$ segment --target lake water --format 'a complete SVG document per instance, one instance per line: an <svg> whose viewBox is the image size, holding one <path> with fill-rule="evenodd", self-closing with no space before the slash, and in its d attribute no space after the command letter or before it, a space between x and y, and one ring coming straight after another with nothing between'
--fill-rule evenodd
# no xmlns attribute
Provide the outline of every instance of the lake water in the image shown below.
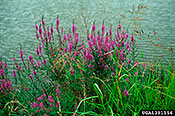
<svg viewBox="0 0 175 116"><path fill-rule="evenodd" d="M51 23L55 24L55 20L58 14L60 20L61 26L65 28L68 31L71 27L73 18L75 20L75 24L80 28L78 29L83 30L83 20L81 14L85 16L87 23L87 25L89 28L95 19L97 25L100 25L105 18L106 24L110 25L111 24L116 25L121 18L120 14L123 14L126 18L131 19L131 13L127 12L132 9L133 4L136 8L140 4L146 5L147 7L145 10L146 15L142 18L146 18L146 21L140 23L145 32L151 31L155 28L158 37L162 38L158 41L155 40L154 37L149 37L155 42L162 45L163 47L170 48L170 42L175 49L175 0L0 0L0 56L7 59L10 64L12 63L12 58L14 54L17 54L21 45L24 50L26 55L34 54L37 43L38 44L35 38L35 30L34 25L35 23L40 24L41 16L44 15L46 24L50 25ZM144 41L138 39L138 43L140 50L145 47L145 54L148 58L153 55L158 56L162 53L157 49L153 49L154 45L150 45L149 39L146 40L146 34ZM170 58L169 52L165 52L168 59ZM173 59L175 59L175 55L173 53Z"/></svg>

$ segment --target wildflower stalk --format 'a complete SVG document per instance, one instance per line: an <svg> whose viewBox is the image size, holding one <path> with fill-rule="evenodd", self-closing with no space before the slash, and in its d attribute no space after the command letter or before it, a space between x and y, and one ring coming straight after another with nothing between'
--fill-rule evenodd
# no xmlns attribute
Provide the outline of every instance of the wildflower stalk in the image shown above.
<svg viewBox="0 0 175 116"><path fill-rule="evenodd" d="M121 92L119 84L118 80L119 82L119 77L121 73L123 65L122 65L120 69L118 75L116 72L116 84L118 92L119 98L121 102L122 107L123 107L122 96L121 97Z"/></svg>

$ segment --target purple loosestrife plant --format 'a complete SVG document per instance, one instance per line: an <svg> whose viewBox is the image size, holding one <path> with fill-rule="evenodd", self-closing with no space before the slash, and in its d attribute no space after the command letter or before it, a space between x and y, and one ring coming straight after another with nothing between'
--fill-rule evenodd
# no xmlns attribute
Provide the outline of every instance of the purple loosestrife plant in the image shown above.
<svg viewBox="0 0 175 116"><path fill-rule="evenodd" d="M48 116L52 114L52 115L56 115L57 113L58 111L59 113L60 103L55 97L54 99L54 96L44 94L42 95L35 100L36 101L31 102L30 106L31 108L31 115L38 115L36 114L48 115Z"/></svg>
<svg viewBox="0 0 175 116"><path fill-rule="evenodd" d="M91 39L87 38L88 43L88 47L86 47L82 46L83 50L82 58L84 62L85 66L93 65L95 67L88 70L91 72L91 71L95 71L95 73L96 75L107 74L107 67L109 66L116 67L116 66L112 60L111 55L114 55L116 59L119 63L120 65L125 64L123 65L127 66L125 62L126 62L127 57L130 52L130 47L129 40L127 39L129 36L129 34L124 32L126 31L124 29L122 32L121 24L119 24L118 30L116 33L116 37L118 38L113 38L112 34L113 32L111 27L109 30L110 31L106 33L106 36L104 36L105 34L105 27L103 24L101 27L102 35L99 35L99 33L95 34L94 25L92 26L92 30L90 36ZM115 52L116 55L112 54ZM109 36L108 34L109 32Z"/></svg>
<svg viewBox="0 0 175 116"><path fill-rule="evenodd" d="M5 64L3 60L0 60L0 79L7 79L8 77L8 65L6 61L5 60Z"/></svg>
<svg viewBox="0 0 175 116"><path fill-rule="evenodd" d="M12 86L12 82L10 80L6 79L0 79L0 102L1 108L0 108L1 110L2 106L4 107L5 106L7 102L11 101L12 99L14 88Z"/></svg>
<svg viewBox="0 0 175 116"><path fill-rule="evenodd" d="M129 92L132 92L128 88L128 84L132 84L134 75L135 72L135 77L139 77L139 73L134 70L129 79L127 71L123 70L123 68L128 69L133 66L138 68L138 64L133 59L129 57L135 45L135 40L133 35L130 36L122 27L120 23L118 24L117 28L112 28L112 25L108 30L103 23L99 32L95 24L93 24L90 32L88 32L86 37L82 37L77 28L75 24L72 25L72 31L67 32L60 29L59 24L59 20L57 17L55 26L47 27L47 26L42 18L40 26L35 25L36 31L36 37L39 41L39 45L36 50L36 56L31 56L29 55L24 64L23 53L21 49L19 53L21 60L19 61L14 58L13 78L18 79L17 83L21 86L16 94L15 98L20 100L28 106L30 105L30 111L31 115L42 115L46 116L53 115L57 115L60 110L61 104L63 103L62 109L66 112L71 112L78 115L80 112L73 112L76 110L81 112L84 111L83 105L78 106L78 102L85 98L96 95L95 90L93 86L95 82L99 86L99 90L101 90L102 94L108 91L101 82L97 81L94 77L98 78L105 82L103 83L109 82L112 86L110 77L112 76L114 80L114 91L122 90L121 94L125 97L122 102L130 96ZM0 61L0 74L2 78L6 78L6 71L7 65ZM86 112L88 108L93 111L93 107L89 107L90 105L85 102L94 102L94 104L101 104L101 101L96 99L90 100L89 99L84 101ZM108 94L104 94L103 99L103 103L107 102ZM8 87L8 85L3 81L2 87ZM123 79L125 83L118 81L119 79ZM60 83L61 87L60 86L56 87L57 83ZM55 32L56 31L58 35L54 36ZM56 25L56 29L54 28ZM119 106L123 107L122 105Z"/></svg>
<svg viewBox="0 0 175 116"><path fill-rule="evenodd" d="M15 89L12 88L12 82L8 80L4 79L0 79L1 85L0 90L1 94L7 95L12 93L11 92Z"/></svg>
<svg viewBox="0 0 175 116"><path fill-rule="evenodd" d="M42 59L38 60L39 59L35 59L41 63L35 63L35 66L39 69L39 68L43 69L49 66L53 68L48 68L47 76L54 80L59 80L60 84L70 89L65 90L71 91L73 95L70 97L74 96L78 97L82 95L82 91L77 90L82 86L81 84L82 78L85 78L85 82L83 82L89 86L96 81L90 78L94 75L101 79L105 79L112 75L112 76L116 76L117 73L119 77L124 73L123 70L119 74L119 70L123 67L127 68L132 65L131 61L128 62L129 56L132 51L131 46L132 48L132 43L128 33L124 30L122 28L121 24L118 25L117 28L112 28L112 25L109 29L105 29L105 24L101 25L101 29L102 30L98 31L95 24L92 25L91 32L87 34L86 38L79 36L82 34L79 34L75 24L73 24L70 32L62 31L59 26L59 20L57 17L56 22L56 28L57 36L54 36L54 30L52 30L52 25L50 28L46 28L45 29L46 25L42 27L43 23L40 27L36 32L40 34L39 42L40 40L40 44L36 53ZM40 75L38 70L35 69L31 69L30 73L35 81L39 74ZM37 73L36 78L32 73L36 70ZM91 92L89 90L92 88L90 87L87 93L88 96ZM58 96L60 94L59 90L56 90ZM47 58L43 58L46 54ZM73 87L72 85L77 85Z"/></svg>

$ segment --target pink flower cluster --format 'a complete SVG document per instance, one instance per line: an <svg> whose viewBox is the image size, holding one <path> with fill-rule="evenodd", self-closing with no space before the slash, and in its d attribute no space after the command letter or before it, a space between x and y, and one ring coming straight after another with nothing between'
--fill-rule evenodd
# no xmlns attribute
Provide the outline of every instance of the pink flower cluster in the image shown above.
<svg viewBox="0 0 175 116"><path fill-rule="evenodd" d="M113 68L115 64L109 64L110 61L112 61L111 55L114 55L114 51L116 51L116 56L119 61L120 64L124 63L126 66L127 56L131 50L129 41L128 40L129 34L125 32L125 30L122 31L121 29L121 25L119 23L119 27L117 32L116 33L116 38L113 38L112 34L113 34L112 28L109 29L109 32L107 32L106 36L104 36L105 32L105 25L102 25L101 28L102 34L98 33L96 35L95 30L95 25L92 25L92 29L91 34L87 36L88 45L87 49L86 47L82 46L83 54L82 58L85 64L86 65L92 69L93 69L99 65L106 71L109 70L113 71L114 68ZM131 37L131 40L133 43L134 39L133 34Z"/></svg>
<svg viewBox="0 0 175 116"><path fill-rule="evenodd" d="M15 70L13 69L12 73L13 71L13 77L17 77L15 76L17 75Z"/></svg>
<svg viewBox="0 0 175 116"><path fill-rule="evenodd" d="M44 48L44 44L48 44L50 41L51 43L53 31L53 26L51 26L50 30L47 30L46 32L45 23L44 19L42 19L41 22L44 29L43 31L41 27L38 27L37 23L35 26L36 30L36 34L35 35L38 40L40 38L42 45L43 49ZM41 57L43 55L40 45L37 50L36 48L36 52L38 56L40 53ZM59 25L59 21L57 18L57 23L56 28L57 30Z"/></svg>
<svg viewBox="0 0 175 116"><path fill-rule="evenodd" d="M124 30L122 30L122 27L120 23L118 25L116 29L116 34L111 27L107 31L104 24L101 25L101 33L96 31L96 27L95 22L92 26L91 34L87 35L87 36L86 40L80 42L80 37L78 32L77 32L75 24L72 25L72 32L71 32L67 34L63 33L63 28L60 34L59 25L59 20L57 17L56 22L56 29L58 33L59 36L58 36L60 44L59 48L55 48L59 51L60 54L64 56L65 54L68 55L72 62L78 55L82 60L84 65L93 70L93 69L101 71L107 71L109 70L114 71L115 67L119 67L120 69L120 65L118 66L114 66L116 65L112 60L111 55L116 57L117 61L119 61L119 64L124 64L125 67L128 62L129 66L131 64L131 60L127 57L128 55L131 51L131 44L134 44L134 37L135 36L131 35L131 39L129 39L129 34ZM51 25L51 28L47 30L46 31L44 21L43 18L41 22L44 28L43 32L41 26L39 29L36 25L37 35L39 32L41 42L43 47L43 48L48 47L52 39L53 28ZM70 74L70 75L74 74L74 67L70 66L69 70ZM43 52L42 51L40 46L36 51L37 55L38 55ZM50 53L53 53L53 48L50 48ZM88 41L86 45L84 41ZM44 59L43 62L45 64Z"/></svg>
<svg viewBox="0 0 175 116"><path fill-rule="evenodd" d="M8 95L6 94L11 94L11 92L15 89L13 88L12 87L12 82L8 80L4 79L0 79L1 85L0 90L1 94Z"/></svg>
<svg viewBox="0 0 175 116"><path fill-rule="evenodd" d="M60 103L54 101L54 100L52 96L48 96L48 98L45 93L44 95L42 95L39 97L38 97L36 102L32 102L31 104L31 108L36 110L34 111L36 112L34 112L30 115L32 115L40 113L44 113L44 116L48 116L52 109L52 107L57 108L61 107L60 106Z"/></svg>
<svg viewBox="0 0 175 116"><path fill-rule="evenodd" d="M60 89L56 89L56 95L60 97L61 97L60 94Z"/></svg>
<svg viewBox="0 0 175 116"><path fill-rule="evenodd" d="M20 55L21 61L24 61L23 56L23 51L21 50L19 51Z"/></svg>
<svg viewBox="0 0 175 116"><path fill-rule="evenodd" d="M4 65L2 60L1 62L0 60L0 76L5 77L5 72L8 68L8 65L6 61Z"/></svg>
<svg viewBox="0 0 175 116"><path fill-rule="evenodd" d="M124 92L125 96L128 96L129 94L127 90L125 88Z"/></svg>
<svg viewBox="0 0 175 116"><path fill-rule="evenodd" d="M38 61L37 59L36 64L32 56L28 56L28 58L30 62L30 64L33 69L32 74L29 75L30 80L34 81L33 75L34 76L36 77L37 75L37 68L40 66L42 69L43 65L46 65L47 64L46 59L41 60L43 61ZM17 63L16 58L13 58L13 60L17 69L17 70L21 71L21 65ZM21 60L23 63L25 65L23 57L23 51L21 50L19 51ZM39 52L38 55L40 54L42 57L42 52L41 47L39 44L38 51ZM17 75L15 70L13 69L12 73L13 71L13 77L16 77ZM27 70L31 69L30 68L30 66L26 66ZM36 25L36 29L39 29L37 27ZM1 73L3 71L2 69Z"/></svg>

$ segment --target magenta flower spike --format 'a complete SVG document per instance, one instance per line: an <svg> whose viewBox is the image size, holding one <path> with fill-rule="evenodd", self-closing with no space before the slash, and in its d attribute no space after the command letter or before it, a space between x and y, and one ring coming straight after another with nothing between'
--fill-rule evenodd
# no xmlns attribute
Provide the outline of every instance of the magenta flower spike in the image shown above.
<svg viewBox="0 0 175 116"><path fill-rule="evenodd" d="M39 49L36 49L36 54L39 55Z"/></svg>
<svg viewBox="0 0 175 116"><path fill-rule="evenodd" d="M33 71L34 76L36 76L36 71Z"/></svg>
<svg viewBox="0 0 175 116"><path fill-rule="evenodd" d="M56 25L56 29L58 32L58 25Z"/></svg>
<svg viewBox="0 0 175 116"><path fill-rule="evenodd" d="M131 64L131 59L130 60L129 58L128 63Z"/></svg>
<svg viewBox="0 0 175 116"><path fill-rule="evenodd" d="M134 37L132 33L131 37L131 41L133 44L134 40Z"/></svg>
<svg viewBox="0 0 175 116"><path fill-rule="evenodd" d="M123 29L122 34L125 35L125 30L124 31Z"/></svg>
<svg viewBox="0 0 175 116"><path fill-rule="evenodd" d="M44 65L46 65L46 59L43 60Z"/></svg>
<svg viewBox="0 0 175 116"><path fill-rule="evenodd" d="M64 31L64 29L61 29L61 33L65 32Z"/></svg>
<svg viewBox="0 0 175 116"><path fill-rule="evenodd" d="M21 71L20 65L18 65L17 68L17 70Z"/></svg>
<svg viewBox="0 0 175 116"><path fill-rule="evenodd" d="M127 51L128 54L131 50L131 48L128 48L130 49Z"/></svg>
<svg viewBox="0 0 175 116"><path fill-rule="evenodd" d="M68 44L69 48L68 47L69 52L72 52L73 43L71 42Z"/></svg>
<svg viewBox="0 0 175 116"><path fill-rule="evenodd" d="M127 32L125 35L125 39L129 37L129 34Z"/></svg>
<svg viewBox="0 0 175 116"><path fill-rule="evenodd" d="M41 20L43 27L45 25L45 21L43 19Z"/></svg>
<svg viewBox="0 0 175 116"><path fill-rule="evenodd" d="M121 24L119 22L118 27L118 29L121 30Z"/></svg>
<svg viewBox="0 0 175 116"><path fill-rule="evenodd" d="M118 56L119 52L120 51L116 50L116 56Z"/></svg>
<svg viewBox="0 0 175 116"><path fill-rule="evenodd" d="M36 23L35 27L37 31L38 29L38 25Z"/></svg>
<svg viewBox="0 0 175 116"><path fill-rule="evenodd" d="M103 58L100 58L100 63L103 64Z"/></svg>
<svg viewBox="0 0 175 116"><path fill-rule="evenodd" d="M72 32L74 33L76 28L75 27L74 23L72 26Z"/></svg>
<svg viewBox="0 0 175 116"><path fill-rule="evenodd" d="M90 39L89 34L85 37L87 37L87 41L91 40Z"/></svg>
<svg viewBox="0 0 175 116"><path fill-rule="evenodd" d="M53 37L49 36L49 42L53 39L51 38Z"/></svg>
<svg viewBox="0 0 175 116"><path fill-rule="evenodd" d="M129 95L127 90L126 89L124 90L125 96L128 96Z"/></svg>
<svg viewBox="0 0 175 116"><path fill-rule="evenodd" d="M48 31L47 30L47 35L50 36L50 32ZM43 33L44 33L44 32L43 31Z"/></svg>
<svg viewBox="0 0 175 116"><path fill-rule="evenodd" d="M8 80L7 79L8 87L9 88L13 88L11 87L12 83L12 82Z"/></svg>
<svg viewBox="0 0 175 116"><path fill-rule="evenodd" d="M56 25L59 26L59 19L57 17L56 21Z"/></svg>
<svg viewBox="0 0 175 116"><path fill-rule="evenodd" d="M126 49L127 51L130 47L129 42L127 42Z"/></svg>
<svg viewBox="0 0 175 116"><path fill-rule="evenodd" d="M122 41L122 46L125 47L125 43L126 42Z"/></svg>
<svg viewBox="0 0 175 116"><path fill-rule="evenodd" d="M91 69L93 70L94 69L94 65L91 65Z"/></svg>
<svg viewBox="0 0 175 116"><path fill-rule="evenodd" d="M116 32L117 38L120 38L120 35L118 31Z"/></svg>
<svg viewBox="0 0 175 116"><path fill-rule="evenodd" d="M124 56L122 50L120 53L120 60L124 60Z"/></svg>
<svg viewBox="0 0 175 116"><path fill-rule="evenodd" d="M52 25L50 31L51 29L51 33L53 33L53 27Z"/></svg>
<svg viewBox="0 0 175 116"><path fill-rule="evenodd" d="M96 45L96 38L94 37L93 41L93 45L97 46Z"/></svg>
<svg viewBox="0 0 175 116"><path fill-rule="evenodd" d="M101 26L102 35L106 34L105 33L105 27L106 26L102 25Z"/></svg>
<svg viewBox="0 0 175 116"><path fill-rule="evenodd" d="M86 56L86 50L87 49L83 48L83 55Z"/></svg>
<svg viewBox="0 0 175 116"><path fill-rule="evenodd" d="M137 66L139 64L136 62L134 62L134 66Z"/></svg>
<svg viewBox="0 0 175 116"><path fill-rule="evenodd" d="M45 38L46 36L46 31L44 29L43 34Z"/></svg>
<svg viewBox="0 0 175 116"><path fill-rule="evenodd" d="M23 88L27 91L29 91L29 89L27 87Z"/></svg>
<svg viewBox="0 0 175 116"><path fill-rule="evenodd" d="M110 28L109 30L109 34L111 37L112 33L112 28Z"/></svg>
<svg viewBox="0 0 175 116"><path fill-rule="evenodd" d="M95 32L96 28L96 25L94 23L92 26L92 32Z"/></svg>
<svg viewBox="0 0 175 116"><path fill-rule="evenodd" d="M6 62L5 65L6 69L8 65Z"/></svg>
<svg viewBox="0 0 175 116"><path fill-rule="evenodd" d="M3 72L4 74L4 69L1 69L0 72L0 76L3 75L4 76Z"/></svg>
<svg viewBox="0 0 175 116"><path fill-rule="evenodd" d="M72 37L72 34L70 32L68 36L68 40L69 42Z"/></svg>
<svg viewBox="0 0 175 116"><path fill-rule="evenodd" d="M20 54L21 61L24 61L23 56L23 54Z"/></svg>
<svg viewBox="0 0 175 116"><path fill-rule="evenodd" d="M107 44L109 40L109 37L107 36L106 35L104 44Z"/></svg>
<svg viewBox="0 0 175 116"><path fill-rule="evenodd" d="M32 56L28 56L29 60L32 61L33 60Z"/></svg>
<svg viewBox="0 0 175 116"><path fill-rule="evenodd" d="M23 51L21 50L18 52L21 54L23 54Z"/></svg>
<svg viewBox="0 0 175 116"><path fill-rule="evenodd" d="M118 37L116 40L118 43L120 41ZM115 42L114 42L115 44L117 43Z"/></svg>
<svg viewBox="0 0 175 116"><path fill-rule="evenodd" d="M48 96L48 100L51 101L52 100L52 96Z"/></svg>
<svg viewBox="0 0 175 116"><path fill-rule="evenodd" d="M67 38L66 34L63 34L63 40L65 40L66 42Z"/></svg>
<svg viewBox="0 0 175 116"><path fill-rule="evenodd" d="M0 61L0 67L3 66L3 61Z"/></svg>
<svg viewBox="0 0 175 116"><path fill-rule="evenodd" d="M34 81L33 78L33 76L31 75L29 76L32 81Z"/></svg>
<svg viewBox="0 0 175 116"><path fill-rule="evenodd" d="M40 52L42 52L42 48L40 44L38 47L38 48Z"/></svg>
<svg viewBox="0 0 175 116"><path fill-rule="evenodd" d="M13 77L17 77L15 76L17 75L15 70L13 69L12 73L13 71Z"/></svg>
<svg viewBox="0 0 175 116"><path fill-rule="evenodd" d="M114 71L114 69L112 65L111 67L111 71Z"/></svg>
<svg viewBox="0 0 175 116"><path fill-rule="evenodd" d="M40 55L43 56L43 52L41 52Z"/></svg>
<svg viewBox="0 0 175 116"><path fill-rule="evenodd" d="M40 36L42 33L42 28L40 26L39 30Z"/></svg>
<svg viewBox="0 0 175 116"><path fill-rule="evenodd" d="M92 48L92 45L90 39L88 42L89 47Z"/></svg>
<svg viewBox="0 0 175 116"><path fill-rule="evenodd" d="M13 61L16 61L16 58L13 58Z"/></svg>
<svg viewBox="0 0 175 116"><path fill-rule="evenodd" d="M128 80L130 79L126 78L126 82L130 81Z"/></svg>
<svg viewBox="0 0 175 116"><path fill-rule="evenodd" d="M64 52L67 52L67 48L64 48Z"/></svg>
<svg viewBox="0 0 175 116"><path fill-rule="evenodd" d="M120 48L120 43L118 43L118 48Z"/></svg>
<svg viewBox="0 0 175 116"><path fill-rule="evenodd" d="M92 41L94 37L94 34L92 33L90 35Z"/></svg>
<svg viewBox="0 0 175 116"><path fill-rule="evenodd" d="M78 54L76 50L74 52L74 56L78 56Z"/></svg>
<svg viewBox="0 0 175 116"><path fill-rule="evenodd" d="M36 61L37 65L40 65L40 62L38 61Z"/></svg>
<svg viewBox="0 0 175 116"><path fill-rule="evenodd" d="M75 37L75 43L77 44L79 40L79 37Z"/></svg>
<svg viewBox="0 0 175 116"><path fill-rule="evenodd" d="M60 89L56 89L56 95L60 97Z"/></svg>
<svg viewBox="0 0 175 116"><path fill-rule="evenodd" d="M78 37L78 32L75 32L74 35L74 37Z"/></svg>
<svg viewBox="0 0 175 116"><path fill-rule="evenodd" d="M38 40L39 36L39 35L36 33L35 35Z"/></svg>
<svg viewBox="0 0 175 116"><path fill-rule="evenodd" d="M108 65L105 66L105 71L109 70L108 69Z"/></svg>
<svg viewBox="0 0 175 116"><path fill-rule="evenodd" d="M32 57L33 56L28 56L29 59L31 63L31 66L34 62L34 61Z"/></svg>

